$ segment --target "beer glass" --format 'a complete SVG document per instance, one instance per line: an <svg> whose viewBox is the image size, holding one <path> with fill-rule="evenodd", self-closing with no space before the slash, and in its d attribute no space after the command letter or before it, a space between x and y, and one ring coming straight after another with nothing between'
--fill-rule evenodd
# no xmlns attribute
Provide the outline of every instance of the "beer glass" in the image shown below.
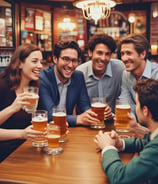
<svg viewBox="0 0 158 184"><path fill-rule="evenodd" d="M43 110L37 110L33 112L32 115L32 121L33 129L36 130L44 132L47 131L47 126L48 122L47 111ZM42 137L36 138L35 138L32 143L33 146L36 147L44 147L48 145L47 140L45 136Z"/></svg>
<svg viewBox="0 0 158 184"><path fill-rule="evenodd" d="M31 113L37 109L38 101L39 97L38 94L39 88L37 87L29 86L25 88L24 91L25 92L31 94L31 96L27 98L27 102L29 102L29 104L27 105L25 105L25 111L29 113Z"/></svg>
<svg viewBox="0 0 158 184"><path fill-rule="evenodd" d="M129 122L128 113L130 113L131 109L130 104L128 100L129 99L125 99L122 98L118 99L116 101L115 111L116 119L114 124L116 129L116 131L121 132L129 132L129 125L130 127Z"/></svg>
<svg viewBox="0 0 158 184"><path fill-rule="evenodd" d="M47 133L46 137L48 142L48 147L45 147L43 150L44 152L48 154L55 155L59 154L63 152L63 148L61 147L60 146L59 140L61 136L60 130L60 126L53 124L50 123L47 128Z"/></svg>
<svg viewBox="0 0 158 184"><path fill-rule="evenodd" d="M65 107L54 107L53 110L53 118L54 124L59 126L60 128L60 130L61 136L59 141L61 142L65 142L67 141L67 137L66 133L67 129L66 122L66 111Z"/></svg>
<svg viewBox="0 0 158 184"><path fill-rule="evenodd" d="M96 98L92 98L91 101L91 110L97 114L98 116L95 118L99 119L99 123L98 121L95 125L91 125L91 128L100 129L105 128L104 118L104 114L106 103L106 102L105 98L99 97L94 97Z"/></svg>

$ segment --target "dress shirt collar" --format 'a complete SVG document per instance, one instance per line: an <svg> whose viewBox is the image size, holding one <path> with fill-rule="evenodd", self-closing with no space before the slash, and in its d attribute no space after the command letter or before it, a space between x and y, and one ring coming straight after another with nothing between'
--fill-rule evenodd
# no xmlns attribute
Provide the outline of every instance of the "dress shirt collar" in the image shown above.
<svg viewBox="0 0 158 184"><path fill-rule="evenodd" d="M148 60L146 60L146 63L144 71L141 78L143 77L144 78L151 78L151 62Z"/></svg>
<svg viewBox="0 0 158 184"><path fill-rule="evenodd" d="M153 140L158 134L158 127L150 136L150 140Z"/></svg>
<svg viewBox="0 0 158 184"><path fill-rule="evenodd" d="M109 62L109 64L107 66L106 70L103 75L102 77L104 77L106 75L110 77L112 77L112 71L111 62ZM91 64L90 66L92 66L88 68L88 76L90 77L91 76L95 77L93 70L92 64L92 60L91 62L90 60Z"/></svg>
<svg viewBox="0 0 158 184"><path fill-rule="evenodd" d="M62 84L62 83L59 79L56 74L55 75L58 87L60 85L61 85L65 86L63 85L67 86L70 85L71 81L71 77L65 84ZM53 72L55 73L55 71Z"/></svg>

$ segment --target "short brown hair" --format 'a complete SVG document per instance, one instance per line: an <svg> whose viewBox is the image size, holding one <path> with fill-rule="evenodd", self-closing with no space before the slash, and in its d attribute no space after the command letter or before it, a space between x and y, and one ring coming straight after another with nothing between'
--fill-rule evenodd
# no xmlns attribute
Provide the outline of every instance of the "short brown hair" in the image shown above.
<svg viewBox="0 0 158 184"><path fill-rule="evenodd" d="M141 108L143 108L143 106L147 106L149 109L152 115L153 120L158 121L158 80L150 79L146 79L142 80L139 80L134 87L135 92L138 93L138 96Z"/></svg>
<svg viewBox="0 0 158 184"><path fill-rule="evenodd" d="M125 37L122 38L119 43L119 47L121 48L121 45L124 44L133 43L136 51L137 51L138 54L140 54L144 51L146 51L146 54L145 59L147 59L148 55L149 47L149 43L147 39L142 35L138 34L132 34L130 35L129 35Z"/></svg>
<svg viewBox="0 0 158 184"><path fill-rule="evenodd" d="M106 34L102 33L103 34L97 34L92 36L89 41L88 44L89 51L90 49L93 53L93 49L94 50L96 45L101 43L108 46L108 48L112 51L110 52L115 52L116 47L116 43L112 37Z"/></svg>

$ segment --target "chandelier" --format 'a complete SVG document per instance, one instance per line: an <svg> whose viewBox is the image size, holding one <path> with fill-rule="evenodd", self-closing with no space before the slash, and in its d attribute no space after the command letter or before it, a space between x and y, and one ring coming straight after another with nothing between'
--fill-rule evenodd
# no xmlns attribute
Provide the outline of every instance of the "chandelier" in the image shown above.
<svg viewBox="0 0 158 184"><path fill-rule="evenodd" d="M89 20L93 19L95 22L96 25L99 19L104 19L109 17L110 16L111 8L115 6L117 4L112 0L80 0L75 2L72 4L78 8L81 8L83 12L83 17L88 20Z"/></svg>

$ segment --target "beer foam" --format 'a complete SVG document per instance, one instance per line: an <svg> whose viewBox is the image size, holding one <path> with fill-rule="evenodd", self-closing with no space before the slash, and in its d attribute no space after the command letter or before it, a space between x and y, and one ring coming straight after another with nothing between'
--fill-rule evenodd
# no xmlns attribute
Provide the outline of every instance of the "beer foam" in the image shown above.
<svg viewBox="0 0 158 184"><path fill-rule="evenodd" d="M28 97L34 99L32 98L36 99L40 97L36 94L32 93L29 93L32 95Z"/></svg>
<svg viewBox="0 0 158 184"><path fill-rule="evenodd" d="M52 134L50 134L45 137L50 138L55 138L53 139L57 138L60 138L60 135L54 134L56 135Z"/></svg>
<svg viewBox="0 0 158 184"><path fill-rule="evenodd" d="M32 121L37 122L41 122L49 120L46 118L48 117L37 116L35 117L34 118L33 116Z"/></svg>
<svg viewBox="0 0 158 184"><path fill-rule="evenodd" d="M66 113L62 112L57 112L52 114L54 115L52 116L56 116L61 117L66 116Z"/></svg>
<svg viewBox="0 0 158 184"><path fill-rule="evenodd" d="M94 104L93 102L91 106L94 107L103 107L107 106L103 103L99 102L95 102Z"/></svg>
<svg viewBox="0 0 158 184"><path fill-rule="evenodd" d="M130 105L126 104L128 105L121 104L120 105L116 105L116 108L123 109L130 109Z"/></svg>

